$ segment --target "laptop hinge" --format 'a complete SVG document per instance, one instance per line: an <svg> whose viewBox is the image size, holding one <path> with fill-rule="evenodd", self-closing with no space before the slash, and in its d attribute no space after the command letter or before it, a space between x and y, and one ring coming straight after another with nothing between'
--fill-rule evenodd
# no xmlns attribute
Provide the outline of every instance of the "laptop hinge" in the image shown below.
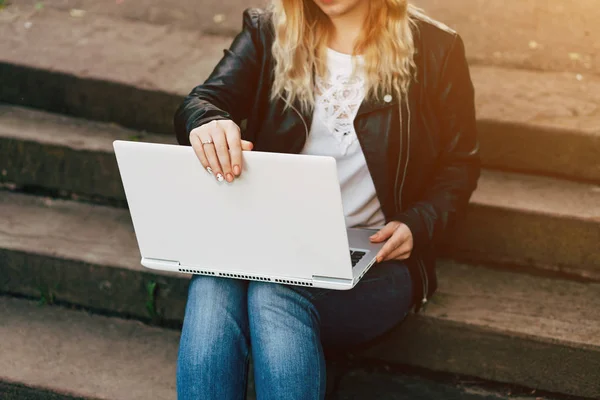
<svg viewBox="0 0 600 400"><path fill-rule="evenodd" d="M147 258L143 257L141 263L146 267L150 268L169 269L177 269L181 264L177 261L159 259L151 258Z"/></svg>
<svg viewBox="0 0 600 400"><path fill-rule="evenodd" d="M352 284L353 280L351 279L337 278L321 276L317 276L313 275L313 280L333 284L338 284L345 285Z"/></svg>

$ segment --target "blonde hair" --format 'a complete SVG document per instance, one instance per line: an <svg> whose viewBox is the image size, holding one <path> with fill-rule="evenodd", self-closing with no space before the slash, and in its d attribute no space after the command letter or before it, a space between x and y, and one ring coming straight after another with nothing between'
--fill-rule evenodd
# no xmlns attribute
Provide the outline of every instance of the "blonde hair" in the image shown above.
<svg viewBox="0 0 600 400"><path fill-rule="evenodd" d="M272 51L275 60L274 81L271 95L272 99L282 97L289 107L294 101L298 100L303 111L313 110L315 100L313 91L315 74L322 76L326 75L325 53L331 29L331 25L327 17L312 0L272 0L270 9L272 13L275 36ZM414 59L415 47L411 26L414 22L411 11L418 10L408 4L406 0L369 0L369 14L355 45L353 55L362 54L364 61L362 72L365 78L365 88L366 98L380 99L385 94L394 93L399 97L406 95L415 70ZM355 61L355 73L357 65Z"/></svg>

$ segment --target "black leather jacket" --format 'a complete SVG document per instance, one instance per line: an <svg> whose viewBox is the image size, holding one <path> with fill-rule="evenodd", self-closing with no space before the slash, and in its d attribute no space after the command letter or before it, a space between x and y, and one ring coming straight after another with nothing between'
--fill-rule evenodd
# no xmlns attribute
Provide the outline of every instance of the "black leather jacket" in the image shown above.
<svg viewBox="0 0 600 400"><path fill-rule="evenodd" d="M447 27L423 16L419 16L414 31L416 50L416 78L409 91L407 102L391 95L391 101L364 101L359 109L354 125L386 219L401 221L409 227L413 235L414 249L408 263L414 283L414 299L417 310L438 287L435 272L435 247L445 236L465 209L479 177L480 170L473 89L462 39ZM177 111L174 120L178 143L189 146L189 131L215 119L230 119L239 124L246 119L243 138L253 142L255 150L296 154L302 150L311 120L311 115L301 115L299 106L284 110L284 100L269 101L274 61L270 51L274 36L269 13L258 9L249 9L244 12L242 31L235 39L208 79L192 91Z"/></svg>

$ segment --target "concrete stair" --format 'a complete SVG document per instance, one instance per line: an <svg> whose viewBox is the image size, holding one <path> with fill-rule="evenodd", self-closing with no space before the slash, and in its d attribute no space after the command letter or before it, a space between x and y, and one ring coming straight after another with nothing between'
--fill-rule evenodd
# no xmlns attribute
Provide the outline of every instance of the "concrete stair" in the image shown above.
<svg viewBox="0 0 600 400"><path fill-rule="evenodd" d="M143 270L112 149L113 139L174 143L171 126L172 114L185 94L207 76L239 27L243 0L212 2L211 14L224 14L216 19L204 10L199 17L193 0L144 0L107 5L87 0L49 0L36 12L34 0L16 0L0 12L0 162L0 293L37 299L43 303L76 306L115 319L57 307L38 307L29 302L0 296L0 398L105 399L174 398L174 364L178 334L177 329L184 315L188 276ZM358 367L344 373L338 399L508 399L507 390L496 391L400 376L394 366L401 365L587 398L600 398L600 115L600 80L594 58L585 53L590 46L572 48L581 57L570 64L547 49L566 49L565 42L550 42L553 30L541 29L535 34L523 26L505 34L511 40L537 39L541 47L523 49L477 36L482 20L506 19L534 6L459 0L448 11L445 1L421 0L418 4L447 17L465 36L476 90L482 158L485 168L464 222L446 245L439 271L440 289L423 313L411 315L401 327L372 348L354 354ZM595 32L589 0L583 0L572 7L590 12L582 17L579 28ZM80 18L69 15L73 6L87 11ZM367 371L365 365L385 365L383 372ZM549 14L554 15L558 0L549 0ZM150 322L163 328L146 326L135 320Z"/></svg>
<svg viewBox="0 0 600 400"><path fill-rule="evenodd" d="M446 261L439 268L440 290L424 313L410 317L397 332L377 347L360 356L482 378L593 398L600 395L600 287L600 283L576 282L498 270ZM1 215L0 236L0 263L4 270L0 284L1 292L40 298L49 301L79 305L97 311L161 323L177 323L182 320L186 297L187 276L177 274L164 274L142 269L133 231L127 211L103 206L0 192ZM158 287L154 294L148 290L154 283Z"/></svg>
<svg viewBox="0 0 600 400"><path fill-rule="evenodd" d="M499 172L483 171L476 190L473 194L466 219L445 249L445 253L455 258L506 266L527 267L560 273L597 281L600 277L600 187L592 184L583 184L536 176Z"/></svg>
<svg viewBox="0 0 600 400"><path fill-rule="evenodd" d="M595 39L600 36L599 13L596 0L579 0L566 7L563 0L508 2L500 0L454 0L450 3L444 0L416 0L412 3L422 8L430 15L458 30L465 40L470 62L474 64L494 65L512 68L541 70L580 73L586 76L600 73L600 43ZM175 26L202 34L231 37L239 32L242 9L252 6L259 7L267 5L267 0L203 0L201 8L195 0L138 0L134 2L100 2L93 0L44 0L44 11L49 9L67 12L72 8L84 10L86 19L97 15L162 26ZM31 18L37 0L12 0L13 6L9 18Z"/></svg>
<svg viewBox="0 0 600 400"><path fill-rule="evenodd" d="M23 105L94 120L109 121L134 129L162 133L172 133L172 116L182 97L207 76L231 41L231 37L202 35L196 31L179 30L172 27L122 19L97 13L90 13L81 18L74 18L66 11L49 8L41 12L28 12L22 7L3 10L8 17L0 21L0 36L6 39L0 43L0 102ZM591 75L579 82L571 73L512 70L496 66L474 65L471 70L477 90L477 104L483 161L487 167L600 182L600 165L597 155L600 150L600 113L600 79ZM31 22L31 27L26 28L24 22Z"/></svg>
<svg viewBox="0 0 600 400"><path fill-rule="evenodd" d="M600 242L600 186L542 177L485 170L474 195L466 221L446 250L446 255L462 260L536 268L600 281L600 252L596 251ZM0 157L5 160L1 168L2 180L23 187L43 188L66 196L72 193L92 199L124 201L124 195L112 147L112 140L119 139L174 143L173 136L140 133L112 125L86 121L13 106L0 105ZM540 229L548 229L557 233L551 236L539 235ZM8 205L5 211L11 215L23 214L20 210L9 210ZM100 226L105 220L99 219Z"/></svg>
<svg viewBox="0 0 600 400"><path fill-rule="evenodd" d="M176 361L179 335L177 331L146 326L139 322L90 315L84 312L51 307L41 307L34 302L0 297L0 309L3 316L0 331L3 339L0 344L0 379L9 382L16 382L65 394L95 399L175 399L174 365Z"/></svg>
<svg viewBox="0 0 600 400"><path fill-rule="evenodd" d="M3 161L0 167L0 182L13 183L20 187L34 187L68 196L73 194L108 201L124 201L125 197L113 150L112 142L117 139L176 144L174 136L152 134L123 128L114 124L99 123L2 104L0 104L0 157Z"/></svg>
<svg viewBox="0 0 600 400"><path fill-rule="evenodd" d="M0 332L3 339L0 343L0 398L7 400L49 399L58 400L87 399L120 400L175 399L175 366L180 332L173 330L147 326L138 322L106 317L58 307L42 307L31 301L0 297L0 312L3 317L0 323ZM349 366L342 369L338 393L331 399L352 400L371 398L386 400L431 400L443 398L447 400L507 400L509 388L491 389L464 382L446 383L433 382L418 376L397 376L383 370L377 371ZM249 400L254 400L253 385L249 385ZM543 399L539 396L518 396L519 399ZM367 387L374 388L365 393Z"/></svg>

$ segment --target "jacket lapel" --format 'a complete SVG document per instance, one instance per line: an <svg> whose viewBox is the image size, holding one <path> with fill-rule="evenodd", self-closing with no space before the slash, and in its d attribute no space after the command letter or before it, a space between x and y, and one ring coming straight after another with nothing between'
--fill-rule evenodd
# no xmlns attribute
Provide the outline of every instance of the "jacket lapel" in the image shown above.
<svg viewBox="0 0 600 400"><path fill-rule="evenodd" d="M365 159L376 189L377 195L385 215L389 218L395 211L394 196L394 190L397 166L402 165L407 150L405 136L406 136L404 107L400 107L402 101L391 95L380 100L366 100L361 104L354 123L355 128ZM399 113L403 112L402 119Z"/></svg>
<svg viewBox="0 0 600 400"><path fill-rule="evenodd" d="M361 104L357 113L356 118L357 119L364 115L368 114L377 110L389 107L397 107L398 100L395 94L385 94L382 99L365 99Z"/></svg>

